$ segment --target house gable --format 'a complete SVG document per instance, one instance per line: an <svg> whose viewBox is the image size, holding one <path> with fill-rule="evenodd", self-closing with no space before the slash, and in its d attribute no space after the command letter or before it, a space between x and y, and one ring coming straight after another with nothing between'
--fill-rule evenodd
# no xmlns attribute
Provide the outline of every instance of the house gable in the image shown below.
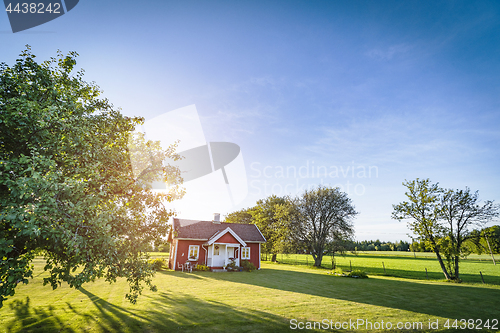
<svg viewBox="0 0 500 333"><path fill-rule="evenodd" d="M229 227L228 227L221 232L215 235L209 240L207 244L210 245L214 244L215 242L222 243L238 243L242 245L242 246L246 246L246 243ZM227 242L224 240L228 240Z"/></svg>
<svg viewBox="0 0 500 333"><path fill-rule="evenodd" d="M217 240L217 243L227 243L240 244L240 243L234 236L229 233L227 233L225 234Z"/></svg>

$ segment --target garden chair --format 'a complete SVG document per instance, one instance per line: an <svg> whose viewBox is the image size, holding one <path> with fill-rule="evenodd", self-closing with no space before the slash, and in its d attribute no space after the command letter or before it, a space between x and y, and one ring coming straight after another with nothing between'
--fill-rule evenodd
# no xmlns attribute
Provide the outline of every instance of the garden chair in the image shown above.
<svg viewBox="0 0 500 333"><path fill-rule="evenodd" d="M186 265L186 270L190 272L192 272L193 266L191 263L192 262L187 261L189 262L186 262L185 267Z"/></svg>

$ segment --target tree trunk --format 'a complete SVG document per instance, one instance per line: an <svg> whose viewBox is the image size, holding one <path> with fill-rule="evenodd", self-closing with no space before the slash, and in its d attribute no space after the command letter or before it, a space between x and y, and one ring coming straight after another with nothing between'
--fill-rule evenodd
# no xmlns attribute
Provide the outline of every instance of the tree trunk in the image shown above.
<svg viewBox="0 0 500 333"><path fill-rule="evenodd" d="M458 254L457 257L456 255L454 259L455 265L454 269L455 267L454 278L457 280L461 279L459 277L459 258Z"/></svg>
<svg viewBox="0 0 500 333"><path fill-rule="evenodd" d="M321 267L322 260L323 256L323 253L321 252L319 253L318 254L318 255L314 257L315 262L314 265L314 266L319 267Z"/></svg>
<svg viewBox="0 0 500 333"><path fill-rule="evenodd" d="M277 254L273 253L272 256L271 260L272 262L276 262Z"/></svg>
<svg viewBox="0 0 500 333"><path fill-rule="evenodd" d="M435 252L440 265L442 270L444 274L446 279L448 280L452 279L451 278L445 266L441 256L439 252L434 245L434 252Z"/></svg>

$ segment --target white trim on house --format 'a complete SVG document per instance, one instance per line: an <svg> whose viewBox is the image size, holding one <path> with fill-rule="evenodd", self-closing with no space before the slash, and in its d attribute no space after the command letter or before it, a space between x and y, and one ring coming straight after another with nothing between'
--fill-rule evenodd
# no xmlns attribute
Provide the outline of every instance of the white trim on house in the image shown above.
<svg viewBox="0 0 500 333"><path fill-rule="evenodd" d="M208 250L204 248L203 244L202 243L201 248L204 249L205 253L205 265L209 266L207 264L208 254Z"/></svg>
<svg viewBox="0 0 500 333"><path fill-rule="evenodd" d="M208 245L212 245L213 244L224 235L228 232L238 241L241 245L246 246L246 243L229 227L228 227L225 229L207 242ZM220 244L224 244L226 243L222 243Z"/></svg>
<svg viewBox="0 0 500 333"><path fill-rule="evenodd" d="M266 238L265 238L258 227L258 225L257 227L254 223L254 225L259 232L260 234L264 240L264 242L267 242ZM264 243L262 242L261 242L259 243Z"/></svg>
<svg viewBox="0 0 500 333"><path fill-rule="evenodd" d="M175 238L173 239L182 240L197 241L206 241L209 239L202 239L186 238Z"/></svg>
<svg viewBox="0 0 500 333"><path fill-rule="evenodd" d="M251 248L249 247L242 247L241 250L241 260L250 260L251 258ZM245 252L247 252L248 256L245 255Z"/></svg>
<svg viewBox="0 0 500 333"><path fill-rule="evenodd" d="M241 244L233 243L222 243L216 242L212 244L210 244L208 245L213 245L215 244L220 245L224 245L232 247L241 247ZM203 245L207 245L208 244L203 244Z"/></svg>
<svg viewBox="0 0 500 333"><path fill-rule="evenodd" d="M258 270L260 270L261 266L260 268L261 264L261 245L259 242L259 266Z"/></svg>
<svg viewBox="0 0 500 333"><path fill-rule="evenodd" d="M233 248L233 256L237 256L235 255L238 254L238 258L232 258L236 259L236 263L239 267L241 253L240 249L242 248L241 244L235 243L218 243L216 242L210 245L204 244L201 246L208 246L207 250L208 254L206 261L206 265L210 267L217 267L221 266L222 267L226 266L229 262L229 250ZM219 254L215 254L215 246L225 247L222 249L219 248ZM218 261L214 262L217 256ZM223 263L219 262L223 259Z"/></svg>
<svg viewBox="0 0 500 333"><path fill-rule="evenodd" d="M173 265L174 267L174 271L177 270L177 252L179 244L178 240L177 242L176 240L174 255L174 261Z"/></svg>
<svg viewBox="0 0 500 333"><path fill-rule="evenodd" d="M198 261L199 259L200 249L200 245L189 245L188 251L188 255L187 257L189 261ZM193 254L194 259L191 259L191 252L192 248L194 253L195 251L196 255L195 257ZM196 247L196 251L195 249Z"/></svg>

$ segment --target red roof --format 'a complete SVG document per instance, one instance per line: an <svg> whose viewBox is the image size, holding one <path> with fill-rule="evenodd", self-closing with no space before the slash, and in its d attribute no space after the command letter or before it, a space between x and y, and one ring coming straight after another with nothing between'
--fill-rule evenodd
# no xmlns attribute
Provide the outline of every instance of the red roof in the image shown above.
<svg viewBox="0 0 500 333"><path fill-rule="evenodd" d="M173 238L188 239L207 240L207 241L220 232L229 227L245 242L267 242L256 225L252 224L226 223L217 223L210 221L191 220L174 218L173 221L173 226L176 233Z"/></svg>

